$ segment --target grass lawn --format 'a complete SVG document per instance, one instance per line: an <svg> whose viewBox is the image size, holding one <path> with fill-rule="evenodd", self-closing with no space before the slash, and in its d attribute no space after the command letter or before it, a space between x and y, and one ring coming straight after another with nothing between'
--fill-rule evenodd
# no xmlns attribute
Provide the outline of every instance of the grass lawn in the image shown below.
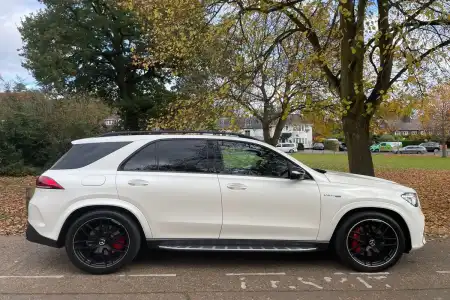
<svg viewBox="0 0 450 300"><path fill-rule="evenodd" d="M385 154L376 154L372 156L374 163L376 169L413 169L436 170L450 170L450 158L442 158L438 156L424 155L407 155ZM311 167L332 170L344 171L348 170L348 162L347 155L343 154L313 154L297 153L292 155L303 163Z"/></svg>

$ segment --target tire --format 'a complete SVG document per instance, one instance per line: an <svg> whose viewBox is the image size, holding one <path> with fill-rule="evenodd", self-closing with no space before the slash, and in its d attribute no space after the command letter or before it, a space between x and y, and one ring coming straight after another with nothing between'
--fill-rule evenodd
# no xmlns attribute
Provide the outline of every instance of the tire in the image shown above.
<svg viewBox="0 0 450 300"><path fill-rule="evenodd" d="M289 149L289 153L294 153L294 150L291 149L290 151Z"/></svg>
<svg viewBox="0 0 450 300"><path fill-rule="evenodd" d="M361 272L378 272L387 269L396 264L403 254L405 250L405 236L399 224L391 217L383 213L371 211L366 212L361 212L353 214L343 221L339 228L337 228L334 242L336 254L344 264L356 271ZM397 240L397 246L392 246L389 259L380 263L374 263L373 265L365 264L350 253L353 248L349 249L349 241L353 241L353 237L350 237L350 232L354 232L354 228L358 229L361 224L369 223L374 222L373 224L387 225L388 230ZM386 247L383 251L383 245L381 244L375 245L381 252L388 251L389 247ZM358 248L364 251L364 245ZM361 237L365 234L361 234L359 237L362 241ZM393 238L388 238L392 242Z"/></svg>
<svg viewBox="0 0 450 300"><path fill-rule="evenodd" d="M124 266L132 262L139 251L141 243L141 235L137 224L128 216L120 212L109 210L96 210L85 214L80 217L69 227L65 240L65 246L67 254L72 263L78 268L83 271L92 274L108 274L116 272ZM101 234L95 229L100 227L96 227L86 235L86 226L93 228L96 222L105 222L108 226L105 228L114 228L113 225L119 228L116 232L124 232L124 237L118 236L124 240L120 241L109 238L109 242L105 242L106 238L101 237L103 244L100 246L95 242L86 243L82 248L89 248L86 250L76 250L74 246L76 237L78 240L80 234L84 234L88 240L92 239L94 240ZM85 257L82 251L86 251L90 256L93 252L92 247L102 247L101 250L94 250L103 252L100 254L94 254L95 257L101 257L105 259L105 246L111 250L106 250L110 255L116 255L120 257L117 262L113 262L108 266L105 260L105 266L100 265L95 266L84 261L89 259ZM121 248L113 249L109 243L113 243L112 247L127 247Z"/></svg>

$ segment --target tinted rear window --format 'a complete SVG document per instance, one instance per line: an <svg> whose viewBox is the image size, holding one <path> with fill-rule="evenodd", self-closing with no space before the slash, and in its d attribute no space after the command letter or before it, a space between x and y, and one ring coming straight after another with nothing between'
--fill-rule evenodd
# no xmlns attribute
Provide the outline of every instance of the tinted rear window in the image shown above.
<svg viewBox="0 0 450 300"><path fill-rule="evenodd" d="M130 143L131 142L105 142L103 143L95 143L77 144L73 145L71 149L58 160L51 169L54 170L71 169L75 169L84 167L114 152L121 148Z"/></svg>
<svg viewBox="0 0 450 300"><path fill-rule="evenodd" d="M172 140L162 140L150 144L135 154L129 159L124 162L123 166L118 170L129 171L144 171L179 172L204 173L208 173L213 172L214 157L210 154L213 143L208 143L206 139L174 139Z"/></svg>

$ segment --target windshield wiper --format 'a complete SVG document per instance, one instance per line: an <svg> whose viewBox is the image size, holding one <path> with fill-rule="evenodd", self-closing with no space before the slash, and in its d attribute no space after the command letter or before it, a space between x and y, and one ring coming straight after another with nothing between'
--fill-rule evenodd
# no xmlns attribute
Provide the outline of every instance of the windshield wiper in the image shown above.
<svg viewBox="0 0 450 300"><path fill-rule="evenodd" d="M323 174L327 173L327 171L322 169L316 168L314 168L312 169L318 172Z"/></svg>

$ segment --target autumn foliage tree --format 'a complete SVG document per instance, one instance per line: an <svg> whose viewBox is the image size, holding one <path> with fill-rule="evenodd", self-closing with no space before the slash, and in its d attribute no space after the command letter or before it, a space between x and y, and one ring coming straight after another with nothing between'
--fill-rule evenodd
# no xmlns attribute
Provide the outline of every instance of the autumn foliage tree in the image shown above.
<svg viewBox="0 0 450 300"><path fill-rule="evenodd" d="M426 98L426 103L422 111L421 111L424 121L427 125L427 129L437 136L440 137L440 141L442 149L442 157L447 157L447 153L446 144L447 140L450 136L450 84L446 84L438 85L428 94Z"/></svg>
<svg viewBox="0 0 450 300"><path fill-rule="evenodd" d="M117 110L126 129L137 130L145 128L147 119L158 114L160 109L171 99L172 95L165 87L170 78L167 68L174 68L174 62L168 62L158 59L154 64L136 64L134 56L144 57L151 60L163 51L158 45L153 45L149 39L150 32L144 30L135 13L118 6L116 0L41 0L44 8L26 17L19 28L24 43L20 53L24 58L24 67L30 70L41 86L59 93L72 93L87 92L100 98Z"/></svg>
<svg viewBox="0 0 450 300"><path fill-rule="evenodd" d="M436 56L445 55L450 43L449 30L450 20L449 16L450 4L447 0L407 0L401 1L379 0L288 0L284 1L266 0L215 0L219 5L228 4L227 10L235 10L238 15L243 15L257 13L265 15L282 13L291 22L273 43L278 43L300 32L312 48L316 65L320 68L322 76L327 80L330 90L340 99L343 127L348 148L349 168L351 172L374 176L374 169L369 147L369 134L372 117L389 94L402 81L414 81L415 76L423 76L424 61L428 67L432 65ZM341 40L337 47L329 41L329 36L337 35ZM329 15L325 27L322 22L317 22L317 15ZM335 58L337 53L338 59L337 65Z"/></svg>
<svg viewBox="0 0 450 300"><path fill-rule="evenodd" d="M300 113L313 108L329 106L331 96L323 87L324 81L312 71L316 67L310 56L312 50L309 44L302 42L301 33L294 34L277 42L276 40L289 24L290 20L280 13L276 14L264 15L253 13L238 18L235 26L230 29L229 37L233 54L230 60L230 69L223 77L223 90L227 92L223 96L238 104L250 115L256 118L262 125L264 140L274 146L278 142L289 115L293 113ZM233 19L224 18L225 22Z"/></svg>

